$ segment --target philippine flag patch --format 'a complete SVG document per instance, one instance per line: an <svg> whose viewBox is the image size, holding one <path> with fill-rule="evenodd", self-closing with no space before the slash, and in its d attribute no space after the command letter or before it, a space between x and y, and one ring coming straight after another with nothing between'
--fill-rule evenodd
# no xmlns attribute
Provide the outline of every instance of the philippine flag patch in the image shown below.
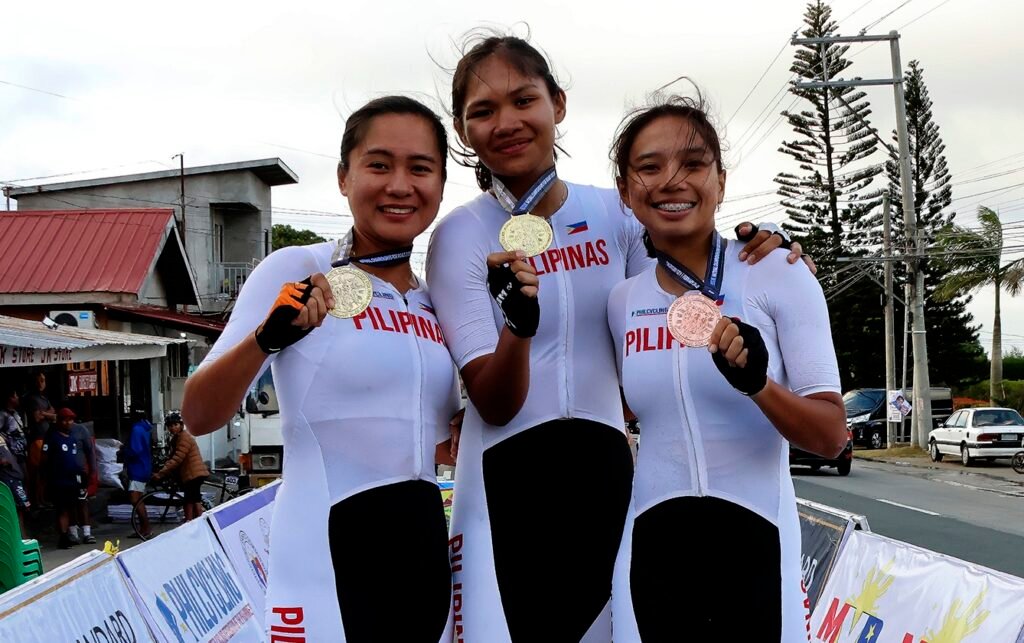
<svg viewBox="0 0 1024 643"><path fill-rule="evenodd" d="M579 222L567 225L566 227L570 235L582 232L588 231L589 229L587 222L584 220Z"/></svg>

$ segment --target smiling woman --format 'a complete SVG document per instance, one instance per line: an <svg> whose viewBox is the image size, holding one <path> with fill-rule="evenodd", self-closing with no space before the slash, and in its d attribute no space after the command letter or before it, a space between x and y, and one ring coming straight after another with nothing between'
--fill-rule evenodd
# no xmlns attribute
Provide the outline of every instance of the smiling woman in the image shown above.
<svg viewBox="0 0 1024 643"><path fill-rule="evenodd" d="M787 642L805 639L806 612L800 574L800 535L793 486L788 471L789 443L830 458L838 454L846 441L845 418L827 311L820 287L808 269L787 266L779 252L769 256L760 269L739 261L740 245L723 240L715 228L715 213L725 194L726 180L719 139L699 101L676 97L632 113L624 122L612 148L620 197L645 227L647 245L658 264L616 286L610 294L607 313L625 398L641 425L645 444L638 456L631 504L614 575L612 614L615 641L665 640L668 634L685 631L692 640L719 640L734 624L734 605L744 604L757 640ZM665 578L697 578L701 582L665 584Z"/></svg>
<svg viewBox="0 0 1024 643"><path fill-rule="evenodd" d="M444 185L447 142L442 123L428 108L409 98L391 96L372 101L349 117L342 140L338 182L356 221L345 240L279 250L260 263L243 287L227 327L201 366L187 381L182 413L194 434L211 433L230 419L251 383L270 365L277 385L286 458L271 531L272 547L268 593L268 623L271 633L303 634L309 641L450 641L451 577L444 512L434 473L436 447L450 439L449 422L458 409L458 381L426 289L408 265L412 242L436 218Z"/></svg>

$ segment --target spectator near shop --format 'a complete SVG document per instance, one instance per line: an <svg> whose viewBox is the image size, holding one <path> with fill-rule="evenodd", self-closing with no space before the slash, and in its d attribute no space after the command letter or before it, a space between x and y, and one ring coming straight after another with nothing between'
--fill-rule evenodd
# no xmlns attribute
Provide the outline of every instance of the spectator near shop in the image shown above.
<svg viewBox="0 0 1024 643"><path fill-rule="evenodd" d="M154 480L161 480L176 471L182 486L185 504L184 508L186 521L199 517L203 512L201 493L202 483L209 477L209 472L202 458L194 437L185 429L181 416L175 412L165 418L165 426L172 435L173 454L161 470L152 476Z"/></svg>
<svg viewBox="0 0 1024 643"><path fill-rule="evenodd" d="M42 491L43 481L39 469L44 439L52 423L56 422L56 412L45 392L47 383L46 375L41 371L34 373L29 384L29 389L23 398L21 405L26 415L28 448L26 473L26 482L31 499L38 504L42 502Z"/></svg>
<svg viewBox="0 0 1024 643"><path fill-rule="evenodd" d="M3 403L0 407L0 434L4 439L7 447L14 456L21 471L25 470L27 455L27 442L24 422L19 410L19 397L15 388L9 385L5 385L0 390L0 399Z"/></svg>
<svg viewBox="0 0 1024 643"><path fill-rule="evenodd" d="M24 487L23 472L16 459L7 446L4 436L0 435L0 483L5 484L11 491L17 509L20 530L22 539L27 535L24 522L24 513L31 507L29 499Z"/></svg>
<svg viewBox="0 0 1024 643"><path fill-rule="evenodd" d="M133 506L140 502L146 489L146 485L152 476L152 425L148 420L144 411L134 410L133 415L134 423L131 430L128 442L124 445L122 453L126 471L129 480L128 487L130 500ZM148 537L150 530L148 517L144 504L140 509L141 524L143 537Z"/></svg>
<svg viewBox="0 0 1024 643"><path fill-rule="evenodd" d="M95 467L95 458L91 437L85 427L75 424L76 414L68 408L61 408L57 414L58 419L56 430L50 431L44 442L42 464L47 480L47 493L57 509L57 527L60 535L58 546L64 550L75 544L97 542L91 533L87 505L89 479Z"/></svg>

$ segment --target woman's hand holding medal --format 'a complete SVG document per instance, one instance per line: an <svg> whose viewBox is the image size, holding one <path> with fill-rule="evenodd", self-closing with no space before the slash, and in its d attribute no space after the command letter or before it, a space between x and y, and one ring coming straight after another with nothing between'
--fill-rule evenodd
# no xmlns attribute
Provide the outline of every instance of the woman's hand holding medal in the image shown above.
<svg viewBox="0 0 1024 643"><path fill-rule="evenodd" d="M709 347L715 365L731 385L746 396L753 396L763 390L767 384L768 351L758 329L735 318L722 317L712 334Z"/></svg>
<svg viewBox="0 0 1024 643"><path fill-rule="evenodd" d="M323 273L317 273L299 282L291 282L284 284L269 314L255 332L256 342L264 353L270 354L276 353L302 339L315 327L319 327L334 304L334 300L330 286Z"/></svg>
<svg viewBox="0 0 1024 643"><path fill-rule="evenodd" d="M514 335L521 338L529 338L535 336L539 322L539 303L537 297L539 281L535 268L525 260L525 254L521 251L491 253L487 258L488 273L487 278L488 288L502 312L507 326Z"/></svg>

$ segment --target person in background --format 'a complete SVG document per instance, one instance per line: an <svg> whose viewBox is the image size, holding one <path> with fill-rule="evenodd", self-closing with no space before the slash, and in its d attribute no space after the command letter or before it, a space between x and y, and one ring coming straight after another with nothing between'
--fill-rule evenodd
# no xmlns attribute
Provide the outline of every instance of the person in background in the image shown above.
<svg viewBox="0 0 1024 643"><path fill-rule="evenodd" d="M19 410L20 402L16 389L10 385L5 385L0 390L0 437L4 438L7 447L15 458L20 471L25 472L27 457L27 441L24 421Z"/></svg>
<svg viewBox="0 0 1024 643"><path fill-rule="evenodd" d="M45 392L47 384L46 375L41 371L37 371L33 375L21 405L26 415L28 447L27 466L25 470L27 487L32 500L38 504L42 503L43 480L39 470L43 441L52 423L56 423L57 417L56 412Z"/></svg>
<svg viewBox="0 0 1024 643"><path fill-rule="evenodd" d="M165 426L172 435L173 454L161 470L153 475L153 480L158 481L176 471L183 489L185 502L184 509L186 522L203 515L201 487L210 474L202 458L196 440L185 428L180 414L172 413L165 418Z"/></svg>
<svg viewBox="0 0 1024 643"><path fill-rule="evenodd" d="M95 461L92 455L91 440L82 441L83 426L79 432L75 430L76 415L71 409L63 408L58 411L56 429L48 433L42 448L41 469L44 473L46 481L46 493L57 508L57 525L59 536L58 548L65 549L82 542L94 543L88 523L81 514L82 504L87 498L87 488L90 472L89 465ZM83 539L79 538L78 524L72 526L73 520L82 525ZM82 453L87 447L90 453Z"/></svg>
<svg viewBox="0 0 1024 643"><path fill-rule="evenodd" d="M128 487L130 501L133 506L140 502L146 489L146 485L152 476L152 425L148 420L144 411L136 410L132 412L134 421L127 444L122 447L123 459L129 482ZM140 512L143 537L147 538L150 534L150 527L147 513L143 505ZM136 533L128 537L138 537Z"/></svg>
<svg viewBox="0 0 1024 643"><path fill-rule="evenodd" d="M26 532L24 521L24 513L32 507L23 483L23 472L18 464L17 459L7 447L4 437L0 434L0 482L6 485L11 491L18 514L21 537L25 538Z"/></svg>

